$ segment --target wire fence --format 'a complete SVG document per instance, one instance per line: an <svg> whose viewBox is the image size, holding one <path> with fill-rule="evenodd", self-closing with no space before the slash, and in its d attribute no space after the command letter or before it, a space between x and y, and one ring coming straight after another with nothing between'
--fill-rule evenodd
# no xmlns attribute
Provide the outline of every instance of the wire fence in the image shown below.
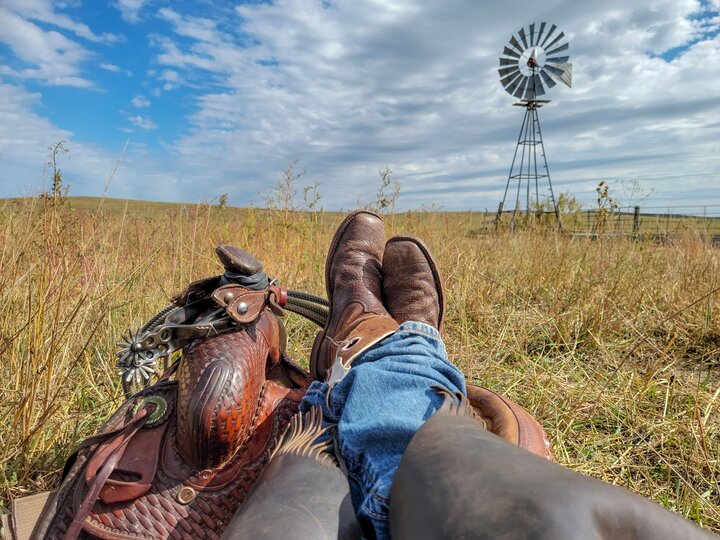
<svg viewBox="0 0 720 540"><path fill-rule="evenodd" d="M602 210L597 209L560 213L563 230L579 236L595 236L599 234L608 235L664 238L690 232L709 237L716 242L720 242L720 204L699 206L636 206ZM487 213L484 222L487 229L541 227L555 226L558 222L555 213L546 211L527 213L523 211L504 211L494 215Z"/></svg>
<svg viewBox="0 0 720 540"><path fill-rule="evenodd" d="M584 211L582 217L579 221L576 216L568 216L568 224L563 224L569 231L595 233L601 228L606 232L665 235L687 231L693 231L703 234L720 234L720 204L711 206L661 207L656 206L623 208L617 209L611 213L604 215L597 211Z"/></svg>

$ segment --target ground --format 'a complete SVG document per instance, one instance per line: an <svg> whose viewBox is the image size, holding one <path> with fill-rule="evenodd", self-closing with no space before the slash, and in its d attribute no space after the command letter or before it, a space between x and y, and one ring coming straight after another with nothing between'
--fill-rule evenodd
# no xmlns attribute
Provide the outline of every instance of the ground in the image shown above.
<svg viewBox="0 0 720 540"><path fill-rule="evenodd" d="M720 529L720 249L692 227L683 228L669 241L641 240L602 234L597 238L574 238L551 227L520 228L514 233L489 233L483 213L414 212L386 216L387 233L419 235L436 255L445 281L447 312L444 334L449 354L471 381L506 394L533 413L547 432L558 463L638 492L718 533ZM66 455L120 404L122 395L114 364L115 344L122 332L147 320L190 281L221 271L212 249L221 242L241 246L262 260L268 273L290 288L324 294L322 270L326 251L342 213L293 212L89 199L33 199L0 202L0 424L0 502L6 508L10 499L54 486ZM292 358L305 365L316 328L290 315L287 320Z"/></svg>

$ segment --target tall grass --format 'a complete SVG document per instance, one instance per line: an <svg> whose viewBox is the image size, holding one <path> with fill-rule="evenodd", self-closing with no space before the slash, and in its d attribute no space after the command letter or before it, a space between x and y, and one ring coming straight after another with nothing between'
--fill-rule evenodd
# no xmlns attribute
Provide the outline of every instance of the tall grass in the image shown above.
<svg viewBox="0 0 720 540"><path fill-rule="evenodd" d="M504 392L534 414L549 434L557 460L568 467L634 490L714 531L720 530L720 252L690 231L668 246L617 239L575 240L552 232L528 231L514 234L478 235L483 215L422 212L390 215L386 220L388 234L414 234L424 239L437 256L447 291L447 322L444 332L449 354L473 382ZM323 260L340 214L280 212L131 202L66 200L59 204L39 198L0 203L0 306L0 498L5 507L11 499L54 486L68 451L102 422L122 401L114 366L114 345L122 331L149 318L190 281L220 272L212 249L221 242L242 246L264 262L266 270L287 286L323 294ZM305 364L315 329L304 321L288 317L290 353Z"/></svg>

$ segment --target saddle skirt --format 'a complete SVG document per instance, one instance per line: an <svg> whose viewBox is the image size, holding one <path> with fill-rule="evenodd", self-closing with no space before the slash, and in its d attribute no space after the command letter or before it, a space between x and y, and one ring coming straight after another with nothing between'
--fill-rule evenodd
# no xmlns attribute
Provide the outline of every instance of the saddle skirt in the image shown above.
<svg viewBox="0 0 720 540"><path fill-rule="evenodd" d="M226 268L226 274L192 283L168 313L162 326L151 329L124 350L149 357L162 345L164 353L182 343L183 355L157 382L132 396L106 421L98 434L85 440L67 463L60 488L34 530L34 538L94 538L111 539L218 538L254 484L289 421L296 411L310 381L309 375L285 356L285 330L279 316L282 291L269 283L258 260L240 249L222 245L217 252ZM132 363L124 362L124 369L131 374Z"/></svg>
<svg viewBox="0 0 720 540"><path fill-rule="evenodd" d="M81 538L123 539L206 538L219 538L228 522L244 500L267 463L278 439L297 409L306 389L285 387L268 379L259 400L253 430L230 459L216 467L194 468L183 459L178 426L178 397L182 383L167 381L147 388L122 405L102 427L100 434L114 432L128 424L136 410L144 404L160 404L148 423L130 439L121 458L100 490L91 510L83 520ZM62 538L70 527L106 457L106 451L115 440L111 437L95 448L81 449L55 497L53 512L47 512L45 522L35 529L36 538ZM301 370L282 357L284 369Z"/></svg>

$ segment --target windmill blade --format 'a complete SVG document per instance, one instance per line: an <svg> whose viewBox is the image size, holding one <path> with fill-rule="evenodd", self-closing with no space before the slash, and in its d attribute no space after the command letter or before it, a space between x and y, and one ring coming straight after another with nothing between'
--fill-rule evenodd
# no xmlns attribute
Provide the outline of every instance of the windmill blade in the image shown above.
<svg viewBox="0 0 720 540"><path fill-rule="evenodd" d="M566 43L554 49L549 51L546 51L547 56L550 56L566 50L569 48L569 43Z"/></svg>
<svg viewBox="0 0 720 540"><path fill-rule="evenodd" d="M552 35L557 28L557 26L553 24L547 34L542 44L541 43L541 47L545 48L545 44L547 41Z"/></svg>
<svg viewBox="0 0 720 540"><path fill-rule="evenodd" d="M541 38L547 23L546 22L542 22L540 26L540 28L537 34L537 38L535 44L539 46Z"/></svg>
<svg viewBox="0 0 720 540"><path fill-rule="evenodd" d="M499 65L502 66L507 66L512 65L517 66L518 64L518 59L500 57L499 60Z"/></svg>
<svg viewBox="0 0 720 540"><path fill-rule="evenodd" d="M521 72L519 71L518 71L512 74L511 74L504 78L500 81L503 86L503 87L507 87L511 85L518 77L518 76L522 76Z"/></svg>
<svg viewBox="0 0 720 540"><path fill-rule="evenodd" d="M510 85L506 88L506 91L512 95L515 95L515 91L526 83L527 79L527 77L523 76L517 79ZM519 97L519 94L518 96L515 97Z"/></svg>
<svg viewBox="0 0 720 540"><path fill-rule="evenodd" d="M543 70L545 70L555 77L558 78L564 74L563 70L557 67L547 64L543 65Z"/></svg>
<svg viewBox="0 0 720 540"><path fill-rule="evenodd" d="M514 35L513 35L510 40L510 44L515 48L521 53L524 51L520 44L517 40Z"/></svg>
<svg viewBox="0 0 720 540"><path fill-rule="evenodd" d="M548 87L549 88L556 86L556 83L551 76L549 76L544 70L540 70L540 74Z"/></svg>
<svg viewBox="0 0 720 540"><path fill-rule="evenodd" d="M569 56L565 56L563 57L546 58L546 62L549 62L555 64L561 64L565 63L569 60Z"/></svg>
<svg viewBox="0 0 720 540"><path fill-rule="evenodd" d="M514 93L513 94L516 98L520 98L523 96L528 83L529 79L524 77Z"/></svg>
<svg viewBox="0 0 720 540"><path fill-rule="evenodd" d="M506 77L501 78L500 80L500 84L504 86L508 86L516 79L518 75L521 75L520 71L516 71L515 73L512 73Z"/></svg>
<svg viewBox="0 0 720 540"><path fill-rule="evenodd" d="M566 86L570 88L572 85L572 64L558 64L558 67L547 64L543 67L560 82Z"/></svg>
<svg viewBox="0 0 720 540"><path fill-rule="evenodd" d="M554 38L547 46L546 49L550 49L552 47L564 37L564 32L562 32Z"/></svg>
<svg viewBox="0 0 720 540"><path fill-rule="evenodd" d="M535 44L535 23L531 23L529 27L530 35L530 46L534 46Z"/></svg>
<svg viewBox="0 0 720 540"><path fill-rule="evenodd" d="M524 28L523 28L519 30L518 34L520 37L525 48L526 49L528 48L528 44L525 33Z"/></svg>
<svg viewBox="0 0 720 540"><path fill-rule="evenodd" d="M512 73L513 73L517 72L519 68L517 66L513 66L511 67L507 67L498 69L498 70L500 77L504 77Z"/></svg>
<svg viewBox="0 0 720 540"><path fill-rule="evenodd" d="M504 77L510 74L511 73L518 71L519 68L517 66L513 66L511 67L499 68L498 70L500 77Z"/></svg>
<svg viewBox="0 0 720 540"><path fill-rule="evenodd" d="M545 91L539 76L536 74L531 77L525 91L525 99L535 99L536 97L545 93Z"/></svg>
<svg viewBox="0 0 720 540"><path fill-rule="evenodd" d="M504 46L503 54L509 56L520 59L520 54L514 51L506 46L505 48Z"/></svg>
<svg viewBox="0 0 720 540"><path fill-rule="evenodd" d="M523 77L523 74L518 71L515 75L510 75L509 77L505 77L501 82L503 86L508 92L513 92L511 91L518 87L515 83L519 82L520 77ZM509 89L512 88L512 90Z"/></svg>
<svg viewBox="0 0 720 540"><path fill-rule="evenodd" d="M521 77L516 78L505 90L512 94L517 88L526 78L527 77L521 74Z"/></svg>
<svg viewBox="0 0 720 540"><path fill-rule="evenodd" d="M545 94L545 89L543 85L539 74L536 73L533 78L533 82L535 86L535 94L537 95L541 95Z"/></svg>

